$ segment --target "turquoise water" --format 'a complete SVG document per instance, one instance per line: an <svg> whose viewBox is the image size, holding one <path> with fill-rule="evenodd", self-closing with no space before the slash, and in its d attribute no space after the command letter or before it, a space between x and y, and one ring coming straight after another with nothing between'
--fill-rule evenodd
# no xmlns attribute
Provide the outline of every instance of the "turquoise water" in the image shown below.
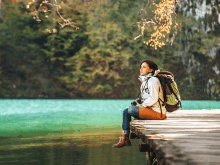
<svg viewBox="0 0 220 165"><path fill-rule="evenodd" d="M39 100L23 99L12 100L8 99L0 100L1 107L0 112L0 164L15 165L53 165L57 164L68 165L140 165L146 164L146 160L145 153L140 153L137 146L143 141L136 139L131 140L132 146L119 149L112 148L112 144L118 143L118 138L121 133L122 113L123 110L130 105L131 100L72 100L55 100L45 99ZM192 101L186 100L182 102L183 107L180 110L191 109L189 110L200 109L220 109L220 101Z"/></svg>
<svg viewBox="0 0 220 165"><path fill-rule="evenodd" d="M122 112L126 107L130 106L130 102L133 100L104 100L106 99L100 100L96 99L92 100L76 99L63 100L63 99L58 100L52 99L2 99L0 102L1 107L0 112L0 127L1 129L0 134L12 134L32 132L60 132L65 131L80 132L87 131L92 129L101 128L120 128L122 121ZM179 110L212 109L220 109L220 101L200 100L182 100L182 108Z"/></svg>

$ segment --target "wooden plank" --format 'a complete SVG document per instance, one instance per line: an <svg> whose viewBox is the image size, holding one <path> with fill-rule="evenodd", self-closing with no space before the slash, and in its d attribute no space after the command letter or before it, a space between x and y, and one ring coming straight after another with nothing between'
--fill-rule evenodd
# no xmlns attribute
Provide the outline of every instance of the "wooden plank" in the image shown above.
<svg viewBox="0 0 220 165"><path fill-rule="evenodd" d="M148 144L152 150L157 154L158 164L220 164L220 108L215 110L182 110L167 114L167 120L134 120L130 122L130 127L132 132L139 136L143 142Z"/></svg>

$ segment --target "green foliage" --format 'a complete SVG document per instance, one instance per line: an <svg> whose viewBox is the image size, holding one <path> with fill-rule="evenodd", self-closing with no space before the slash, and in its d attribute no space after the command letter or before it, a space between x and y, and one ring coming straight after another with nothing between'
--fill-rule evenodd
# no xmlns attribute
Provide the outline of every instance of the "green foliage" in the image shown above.
<svg viewBox="0 0 220 165"><path fill-rule="evenodd" d="M80 93L87 93L91 97L107 96L108 97L130 97L132 92L136 95L137 91L137 88L129 92L128 91L135 81L131 73L130 75L128 70L133 70L133 66L130 62L135 55L136 59L132 63L136 60L135 64L139 63L141 58L144 59L140 51L143 51L136 46L141 45L145 52L146 48L138 42L133 42L134 34L131 37L130 35L134 29L131 25L131 20L134 18L135 12L130 15L126 15L126 13L121 12L121 9L127 7L130 12L138 9L137 2L133 1L127 4L122 2L93 4L94 6L91 5L86 14L88 15L86 25L86 34L89 36L85 46L73 56L69 58L65 64L70 72L61 78L62 80L68 84L68 88L77 90ZM116 92L117 90L121 90L121 92ZM128 93L125 95L122 93ZM138 72L136 68L134 69Z"/></svg>
<svg viewBox="0 0 220 165"><path fill-rule="evenodd" d="M219 23L208 14L203 18L195 19L195 12L189 16L185 13L191 9L195 10L194 5L183 4L187 10L177 10L177 22L182 25L178 27L178 33L174 41L172 46L167 45L156 50L142 43L149 39L153 29L150 25L146 30L143 38L134 41L134 38L139 35L139 30L136 24L144 14L139 12L142 7L151 14L153 9L148 7L150 2L139 0L123 0L117 1L113 0L108 2L100 1L83 2L79 0L73 2L67 7L63 6L60 10L60 12L64 18L70 18L80 28L77 30L69 26L61 27L59 23L63 21L54 13L45 18L39 13L42 22L38 23L30 14L32 9L26 9L24 3L19 3L15 5L7 4L3 10L4 16L0 25L0 97L84 97L131 98L136 97L139 91L140 83L137 79L139 75L139 65L142 60L149 59L154 60L158 65L161 70L167 70L172 72L179 87L182 99L218 99L220 94L220 85L219 72L220 68L219 33ZM214 16L217 12L213 10Z"/></svg>

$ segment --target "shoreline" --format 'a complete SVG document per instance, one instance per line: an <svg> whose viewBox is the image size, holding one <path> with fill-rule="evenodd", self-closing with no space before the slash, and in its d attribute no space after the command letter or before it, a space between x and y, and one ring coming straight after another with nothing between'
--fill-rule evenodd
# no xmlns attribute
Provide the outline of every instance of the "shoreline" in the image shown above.
<svg viewBox="0 0 220 165"><path fill-rule="evenodd" d="M28 100L32 100L30 99L37 100L134 100L137 98L100 98L102 97L98 98L88 98L84 97L86 98L69 97L0 97L0 100L4 100L8 99L15 100L23 100L21 99ZM220 101L220 99L182 99L182 101L191 101L189 100L196 101Z"/></svg>

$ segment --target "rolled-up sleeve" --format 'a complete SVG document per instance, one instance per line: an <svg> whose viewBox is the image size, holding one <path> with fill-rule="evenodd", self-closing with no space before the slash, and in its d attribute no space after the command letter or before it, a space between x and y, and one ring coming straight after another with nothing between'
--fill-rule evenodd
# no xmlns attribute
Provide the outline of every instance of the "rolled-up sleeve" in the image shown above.
<svg viewBox="0 0 220 165"><path fill-rule="evenodd" d="M159 87L158 83L160 83L157 81L160 81L156 78L150 78L148 81L148 92L144 92L143 97L143 104L142 102L141 106L146 107L151 106L157 102L158 101L159 93Z"/></svg>

